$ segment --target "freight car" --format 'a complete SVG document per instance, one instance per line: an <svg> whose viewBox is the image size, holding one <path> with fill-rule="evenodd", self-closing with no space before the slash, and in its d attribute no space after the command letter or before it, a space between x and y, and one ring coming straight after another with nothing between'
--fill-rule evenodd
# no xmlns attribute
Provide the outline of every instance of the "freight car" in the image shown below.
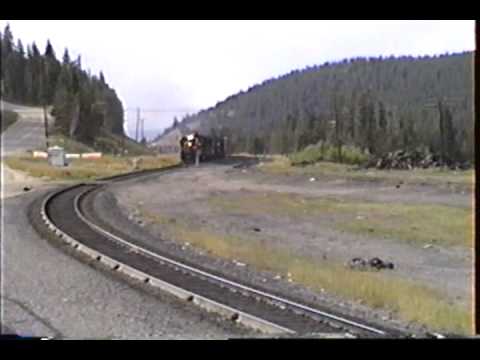
<svg viewBox="0 0 480 360"><path fill-rule="evenodd" d="M207 161L224 158L225 156L225 146L224 141L222 138L210 136L204 136L197 133L193 133L182 137L180 141L181 160L185 163L195 163L198 155L199 162Z"/></svg>

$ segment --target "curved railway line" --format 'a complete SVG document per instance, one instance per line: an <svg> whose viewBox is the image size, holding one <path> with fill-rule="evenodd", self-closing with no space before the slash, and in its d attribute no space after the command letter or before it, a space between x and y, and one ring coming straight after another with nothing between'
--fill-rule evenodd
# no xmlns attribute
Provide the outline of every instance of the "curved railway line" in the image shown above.
<svg viewBox="0 0 480 360"><path fill-rule="evenodd" d="M95 261L102 263L115 272L131 277L172 294L186 301L192 302L209 311L214 311L229 319L268 334L306 335L330 337L392 338L412 336L400 331L369 324L360 319L355 319L279 296L262 289L243 283L224 275L206 270L199 265L189 263L170 254L161 253L140 245L126 235L104 228L95 220L101 217L84 204L110 183L174 171L180 166L173 166L167 168L137 172L104 179L95 182L79 184L51 192L43 200L33 211L41 217L41 225L50 231L63 242Z"/></svg>

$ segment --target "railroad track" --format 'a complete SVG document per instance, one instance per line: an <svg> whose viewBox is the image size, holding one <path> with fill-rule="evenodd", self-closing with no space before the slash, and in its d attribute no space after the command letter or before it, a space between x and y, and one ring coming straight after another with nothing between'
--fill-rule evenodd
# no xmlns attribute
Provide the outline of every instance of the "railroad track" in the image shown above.
<svg viewBox="0 0 480 360"><path fill-rule="evenodd" d="M205 269L195 264L188 263L169 254L163 254L140 245L125 235L104 228L95 221L99 217L84 205L87 200L108 184L129 179L149 176L153 174L157 176L162 172L173 171L180 167L174 166L157 170L151 170L106 178L96 182L79 184L52 192L42 200L39 211L43 225L64 242L93 260L102 263L114 271L133 278L170 293L183 300L192 302L203 308L220 314L226 318L267 334L280 336L284 334L298 336L337 337L391 337L408 337L409 335L399 331L373 325L332 312L327 309L321 309L273 294L267 291Z"/></svg>

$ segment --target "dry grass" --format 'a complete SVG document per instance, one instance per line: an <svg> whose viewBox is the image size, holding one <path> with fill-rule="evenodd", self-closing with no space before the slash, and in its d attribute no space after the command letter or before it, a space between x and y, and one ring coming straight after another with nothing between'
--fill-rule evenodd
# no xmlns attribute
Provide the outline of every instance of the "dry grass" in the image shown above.
<svg viewBox="0 0 480 360"><path fill-rule="evenodd" d="M33 177L47 178L51 180L73 180L77 181L88 180L130 172L136 170L159 168L164 167L178 163L178 159L174 156L163 156L147 156L135 158L140 160L137 167L134 166L134 158L130 157L120 157L104 156L99 159L73 159L67 167L61 168L50 166L46 159L35 159L31 157L10 157L5 159L6 164L12 169L22 171Z"/></svg>
<svg viewBox="0 0 480 360"><path fill-rule="evenodd" d="M329 162L320 162L316 164L303 167L292 166L291 162L287 157L281 156L270 156L270 161L265 163L258 167L260 170L277 175L294 175L317 176L327 179L342 179L364 181L372 181L390 183L394 184L402 181L406 184L454 185L467 190L472 189L475 181L473 170L461 171L456 171L441 169L416 169L412 171L398 170L378 170L374 169L364 170L356 170L356 166Z"/></svg>
<svg viewBox="0 0 480 360"><path fill-rule="evenodd" d="M265 214L276 216L286 216L294 218L298 221L312 221L325 220L322 224L337 230L341 230L353 233L364 233L370 236L403 241L413 244L423 245L429 243L446 246L460 246L471 247L473 236L473 213L471 209L458 208L442 205L436 205L362 202L357 200L331 198L307 198L300 195L284 193L262 193L252 192L233 197L226 195L208 198L208 204L218 211L231 213L240 215Z"/></svg>
<svg viewBox="0 0 480 360"><path fill-rule="evenodd" d="M82 143L68 137L56 134L49 137L50 146L58 146L64 148L67 153L78 153L91 152L95 152L94 149Z"/></svg>
<svg viewBox="0 0 480 360"><path fill-rule="evenodd" d="M473 247L473 210L440 205L374 204L366 203L364 204L355 204L351 207L347 204L339 204L340 211L349 213L350 220L342 223L337 223L337 227L353 233L371 234L373 230L375 235L391 239L398 239L414 244L434 243L443 246L456 246ZM354 211L367 215L365 219L356 220Z"/></svg>
<svg viewBox="0 0 480 360"><path fill-rule="evenodd" d="M75 153L94 152L99 151L109 155L121 154L125 150L125 155L132 156L151 156L156 154L150 149L141 144L137 143L128 137L123 138L120 136L112 134L102 134L97 137L94 145L90 146L66 136L57 133L50 136L50 146L59 146L65 149L66 153Z"/></svg>
<svg viewBox="0 0 480 360"><path fill-rule="evenodd" d="M388 309L401 319L426 325L433 329L468 334L472 331L471 316L468 310L452 303L442 294L427 287L380 273L374 272L360 272L349 270L340 264L328 261L317 262L312 259L283 250L266 246L241 237L215 233L205 228L196 228L185 224L181 224L176 220L166 218L157 214L142 213L151 222L161 223L163 229L176 240L183 243L187 242L216 256L228 259L235 259L253 266L258 269L270 271L280 274L286 279L289 273L293 281L316 291L327 291L348 299L360 301L370 307Z"/></svg>

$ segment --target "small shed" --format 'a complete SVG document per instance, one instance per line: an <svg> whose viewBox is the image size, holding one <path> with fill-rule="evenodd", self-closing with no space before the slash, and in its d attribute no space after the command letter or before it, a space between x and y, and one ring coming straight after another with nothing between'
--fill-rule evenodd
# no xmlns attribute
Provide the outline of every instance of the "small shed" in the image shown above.
<svg viewBox="0 0 480 360"><path fill-rule="evenodd" d="M53 146L55 147L50 147L48 150L48 160L51 166L62 167L67 166L66 156L64 148L57 146Z"/></svg>

